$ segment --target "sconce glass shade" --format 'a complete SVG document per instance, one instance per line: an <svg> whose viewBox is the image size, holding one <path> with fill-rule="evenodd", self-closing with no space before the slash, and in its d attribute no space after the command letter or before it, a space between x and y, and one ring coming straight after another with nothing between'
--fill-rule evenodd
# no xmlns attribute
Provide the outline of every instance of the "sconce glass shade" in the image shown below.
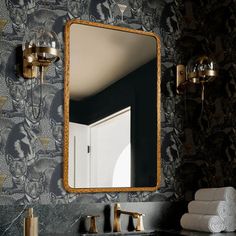
<svg viewBox="0 0 236 236"><path fill-rule="evenodd" d="M207 56L199 56L201 57L196 57L190 60L187 65L187 80L193 83L200 83L209 82L215 79L218 73L218 68L216 62L211 58Z"/></svg>
<svg viewBox="0 0 236 236"><path fill-rule="evenodd" d="M37 67L41 68L49 66L52 62L59 60L59 54L60 44L57 36L55 32L47 30L47 29L42 27L38 27L26 33L22 43L23 57L24 58L23 65L23 74L24 78L28 78L28 79L37 77Z"/></svg>
<svg viewBox="0 0 236 236"><path fill-rule="evenodd" d="M28 62L35 62L36 66L41 62L43 65L40 66L47 66L42 63L50 63L55 61L59 59L59 54L60 44L57 36L55 32L51 31L48 31L46 28L40 27L27 32L24 37L22 47L24 54L27 58Z"/></svg>

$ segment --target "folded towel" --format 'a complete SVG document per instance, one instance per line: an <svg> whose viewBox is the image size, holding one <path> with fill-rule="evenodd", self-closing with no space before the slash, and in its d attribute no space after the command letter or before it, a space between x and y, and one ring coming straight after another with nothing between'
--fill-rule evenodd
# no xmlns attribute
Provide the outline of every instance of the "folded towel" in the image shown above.
<svg viewBox="0 0 236 236"><path fill-rule="evenodd" d="M227 216L235 215L234 214L233 209L230 203L232 202L224 201L191 201L188 205L188 212L190 213L206 215L217 215L223 218L224 218Z"/></svg>
<svg viewBox="0 0 236 236"><path fill-rule="evenodd" d="M228 216L227 218L226 216L223 220L225 227L225 231L228 232L232 232L236 230L236 220L235 216Z"/></svg>
<svg viewBox="0 0 236 236"><path fill-rule="evenodd" d="M216 233L223 231L225 228L225 226L222 219L218 216L212 215L203 215L186 213L182 216L180 221L181 225L184 229L200 231Z"/></svg>
<svg viewBox="0 0 236 236"><path fill-rule="evenodd" d="M207 188L199 189L195 194L195 200L210 201L216 201L220 200L229 201L235 201L236 199L236 190L232 187L223 187L221 188Z"/></svg>

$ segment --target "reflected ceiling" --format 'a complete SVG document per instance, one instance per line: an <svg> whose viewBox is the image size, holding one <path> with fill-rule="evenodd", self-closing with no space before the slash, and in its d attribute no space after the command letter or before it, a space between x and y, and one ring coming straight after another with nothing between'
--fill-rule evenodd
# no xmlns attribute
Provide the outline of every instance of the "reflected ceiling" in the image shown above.
<svg viewBox="0 0 236 236"><path fill-rule="evenodd" d="M101 28L83 25L71 24L70 37L71 41L70 54L71 59L70 70L70 75L71 79L70 90L71 98L75 100L79 100L95 94L99 92L113 83L156 57L156 42L152 37L148 36Z"/></svg>

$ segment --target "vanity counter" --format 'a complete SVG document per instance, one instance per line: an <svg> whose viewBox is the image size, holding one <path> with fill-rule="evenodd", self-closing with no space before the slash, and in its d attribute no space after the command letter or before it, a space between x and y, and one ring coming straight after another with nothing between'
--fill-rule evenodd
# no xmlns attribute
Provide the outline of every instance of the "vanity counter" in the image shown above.
<svg viewBox="0 0 236 236"><path fill-rule="evenodd" d="M179 230L181 231L173 230L164 230L148 231L149 230L142 232L128 232L116 233L112 232L108 233L103 233L91 234L87 233L67 234L47 234L41 235L40 233L40 236L107 236L118 236L127 235L136 236L140 235L140 236L144 235L148 236L181 236L179 235L186 236L231 236L236 236L236 232L229 232L215 233L199 232L195 231Z"/></svg>

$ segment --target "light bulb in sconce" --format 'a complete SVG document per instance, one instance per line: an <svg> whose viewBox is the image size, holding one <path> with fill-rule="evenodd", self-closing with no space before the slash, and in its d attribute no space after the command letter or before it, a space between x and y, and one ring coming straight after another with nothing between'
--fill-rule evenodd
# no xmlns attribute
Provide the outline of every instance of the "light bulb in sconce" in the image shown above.
<svg viewBox="0 0 236 236"><path fill-rule="evenodd" d="M42 86L44 78L45 70L50 64L59 60L60 59L59 55L60 45L59 40L55 32L45 29L47 28L39 27L26 32L23 41L22 45L23 55L23 78L28 79L40 78L40 101L38 105L40 110L36 116L32 108L34 118L37 120L41 117L42 105ZM33 94L32 89L33 85L31 88L31 95ZM31 103L34 104L33 97Z"/></svg>

